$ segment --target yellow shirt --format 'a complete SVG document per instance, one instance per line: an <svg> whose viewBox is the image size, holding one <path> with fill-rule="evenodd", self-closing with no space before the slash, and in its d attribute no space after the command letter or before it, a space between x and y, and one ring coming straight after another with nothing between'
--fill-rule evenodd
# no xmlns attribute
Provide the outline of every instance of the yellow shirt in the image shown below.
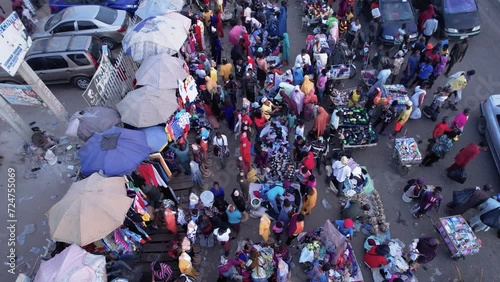
<svg viewBox="0 0 500 282"><path fill-rule="evenodd" d="M349 100L349 104L347 104L351 107L355 105L355 104L359 102L360 97L360 93L357 92L357 90L354 90L352 93L351 98Z"/></svg>
<svg viewBox="0 0 500 282"><path fill-rule="evenodd" d="M216 84L218 80L217 70L216 69L212 67L210 70L210 77Z"/></svg>
<svg viewBox="0 0 500 282"><path fill-rule="evenodd" d="M227 64L221 65L220 68L220 75L223 79L225 83L226 82L229 80L229 76L232 72L232 64L228 63Z"/></svg>
<svg viewBox="0 0 500 282"><path fill-rule="evenodd" d="M273 104L270 102L269 101L269 106L265 104L262 105L262 113L266 119L267 120L269 120L271 116L270 113L271 113L273 109L272 108Z"/></svg>
<svg viewBox="0 0 500 282"><path fill-rule="evenodd" d="M346 13L347 19L350 21L353 17L354 19L354 14L352 13Z"/></svg>
<svg viewBox="0 0 500 282"><path fill-rule="evenodd" d="M403 110L400 114L398 120L400 123L405 124L409 118L411 114L412 110L412 107L410 107L410 109Z"/></svg>
<svg viewBox="0 0 500 282"><path fill-rule="evenodd" d="M451 91L455 91L463 89L467 84L467 80L465 76L463 75L460 76L450 82Z"/></svg>

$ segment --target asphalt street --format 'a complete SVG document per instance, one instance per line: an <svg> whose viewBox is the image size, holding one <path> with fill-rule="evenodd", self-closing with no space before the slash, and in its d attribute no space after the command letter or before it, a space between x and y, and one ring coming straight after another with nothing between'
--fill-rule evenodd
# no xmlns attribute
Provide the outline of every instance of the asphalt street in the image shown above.
<svg viewBox="0 0 500 282"><path fill-rule="evenodd" d="M443 186L444 203L450 200L452 191L488 183L493 184L496 193L500 192L500 177L489 152L482 153L467 167L468 179L464 185L457 184L446 177L445 168L450 165L456 152L471 142L477 142L481 140L475 128L479 115L479 103L491 94L500 93L500 74L496 68L500 63L500 59L496 54L500 53L500 47L497 43L500 36L500 24L496 19L500 11L497 1L481 1L480 6L482 21L481 35L470 40L469 50L463 62L456 65L453 71L475 69L477 73L464 91L464 97L458 109L468 107L472 109L471 116L460 139L446 157L431 168L412 167L409 175L404 178L399 176L392 154L392 142L382 135L377 147L354 151L353 156L359 164L366 166L375 183L375 187L381 195L392 237L408 244L413 239L422 236L440 236L434 230L432 221L446 215L445 205L437 212L430 212L429 216L417 221L412 219L409 205L400 200L404 184L409 178L424 177L428 184ZM21 271L30 271L35 264L48 235L45 214L52 205L60 199L71 183L65 176L67 172L48 167L43 169L37 179L24 179L22 175L18 175L18 233L22 232L25 225L32 223L36 225L36 232L26 236L26 244L18 245L17 256L26 262L17 269ZM496 251L500 242L495 231L477 233L483 246L479 254L459 261L452 260L446 245L441 246L437 258L428 264L427 270L419 269L416 273L419 281L458 281L459 273L465 282L486 281L498 281L497 274L499 270ZM0 135L1 153L5 158L0 170L2 198L4 198L6 184L5 175L8 167L16 167L21 173L28 169L28 164L22 161L18 150L21 142L3 121L0 125ZM311 215L306 217L306 231L322 225L326 219L335 220L339 215L338 199L332 193L325 193L324 173L318 181L318 202ZM306 33L300 31L301 14L298 9L298 2L293 1L289 2L288 22L288 31L291 42L291 57L294 58L305 44ZM61 136L65 129L46 109L32 108L17 106L16 109L27 122L37 121L38 125ZM71 114L87 105L81 97L82 91L68 85L49 86ZM412 120L406 125L407 135L423 141L419 148L425 150L425 140L430 137L434 123L424 118L416 121ZM210 169L216 174L210 181L216 180L226 189L227 193L237 186L236 179L237 171L234 160L230 160L224 171L215 166ZM205 251L206 256L203 265L205 273L204 281L216 281L216 269L222 250L217 248ZM258 219L251 219L243 224L240 237L258 240ZM364 234L357 234L353 239L353 246L358 260L362 265ZM292 269L293 281L305 281L305 277L298 264L298 252L293 250L295 265ZM0 242L2 253L6 253L8 233L0 227ZM356 77L346 82L344 87L352 87L359 84L359 72ZM371 280L371 275L366 267L360 265L366 282ZM0 281L14 281L13 276L2 271ZM320 202L324 198L334 207L326 210ZM231 150L237 150L237 145L233 138L229 138ZM446 79L440 76L434 87L444 84ZM406 224L396 222L398 211ZM221 131L229 137L231 134L223 124ZM0 214L0 220L6 220L5 208ZM430 90L424 104L430 104L431 100ZM451 119L457 112L444 111ZM472 210L463 216L469 220L473 215ZM231 250L236 249L233 242Z"/></svg>

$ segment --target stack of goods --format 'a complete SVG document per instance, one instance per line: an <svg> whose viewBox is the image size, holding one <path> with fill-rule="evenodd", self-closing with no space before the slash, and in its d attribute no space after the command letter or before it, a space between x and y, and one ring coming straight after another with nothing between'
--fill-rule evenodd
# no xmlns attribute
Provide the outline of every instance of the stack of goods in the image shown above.
<svg viewBox="0 0 500 282"><path fill-rule="evenodd" d="M339 111L341 114L339 126L342 130L343 136L344 138L343 143L344 147L347 146L352 146L365 145L376 144L378 141L378 137L375 131L373 130L369 121L370 119L367 112L364 108L360 108L340 107Z"/></svg>
<svg viewBox="0 0 500 282"><path fill-rule="evenodd" d="M350 74L350 67L343 64L339 64L341 65L332 66L331 70L330 71L330 78L333 79L345 79L349 78Z"/></svg>
<svg viewBox="0 0 500 282"><path fill-rule="evenodd" d="M190 128L190 124L191 114L183 109L177 113L168 121L166 126L165 129L167 133L170 142L178 139L179 138L184 135L186 135Z"/></svg>
<svg viewBox="0 0 500 282"><path fill-rule="evenodd" d="M466 221L462 216L458 215L456 216L444 217L439 219L436 225L438 230L451 252L453 257L460 257L474 254L479 252L481 245L481 241L476 236Z"/></svg>
<svg viewBox="0 0 500 282"><path fill-rule="evenodd" d="M404 85L397 84L395 85L385 85L382 90L383 91L381 101L382 104L390 104L394 101L398 101L398 107L397 105L398 112L404 109L407 102L410 100L408 96L408 92Z"/></svg>
<svg viewBox="0 0 500 282"><path fill-rule="evenodd" d="M310 275L314 275L317 269L328 263L330 267L328 274L329 278L335 281L363 281L362 275L360 270L360 266L357 261L351 246L348 241L328 219L323 226L307 233L299 239L299 245L302 249L299 261Z"/></svg>
<svg viewBox="0 0 500 282"><path fill-rule="evenodd" d="M292 181L295 177L295 166L290 153L286 147L280 147L280 149L272 152L269 159L270 161L270 171L266 176L274 181L283 181L287 180Z"/></svg>
<svg viewBox="0 0 500 282"><path fill-rule="evenodd" d="M417 144L414 138L395 138L395 148L394 153L398 158L401 164L412 164L419 163L423 160Z"/></svg>
<svg viewBox="0 0 500 282"><path fill-rule="evenodd" d="M374 70L362 70L361 73L361 78L366 85L371 85L375 83L377 79L376 78L375 73L376 75L376 71Z"/></svg>
<svg viewBox="0 0 500 282"><path fill-rule="evenodd" d="M339 90L334 88L331 94L334 98L334 102L336 106L343 106L348 105L349 101L350 94L353 93L351 92L357 88L351 88Z"/></svg>

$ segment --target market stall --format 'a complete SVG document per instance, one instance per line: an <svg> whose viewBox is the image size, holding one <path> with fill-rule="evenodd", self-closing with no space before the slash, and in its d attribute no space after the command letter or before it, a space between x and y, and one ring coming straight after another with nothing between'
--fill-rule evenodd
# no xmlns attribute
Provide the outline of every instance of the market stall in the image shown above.
<svg viewBox="0 0 500 282"><path fill-rule="evenodd" d="M310 272L314 269L315 265L329 263L331 266L328 276L335 281L344 281L359 282L364 280L361 272L360 265L355 256L349 241L345 236L341 234L328 219L323 226L308 232L299 235L299 245L301 252L299 263L304 267L306 272Z"/></svg>
<svg viewBox="0 0 500 282"><path fill-rule="evenodd" d="M339 107L338 109L341 114L339 125L339 128L343 136L343 140L342 142L343 148L362 148L376 146L378 141L378 137L375 131L371 126L369 115L365 108L344 107Z"/></svg>
<svg viewBox="0 0 500 282"><path fill-rule="evenodd" d="M382 88L382 94L381 103L386 104L390 104L394 101L398 101L398 105L396 106L397 110L398 113L404 109L405 109L406 105L406 103L411 100L408 96L408 92L405 86L400 84L397 84L393 85L384 85Z"/></svg>
<svg viewBox="0 0 500 282"><path fill-rule="evenodd" d="M450 250L451 256L454 259L464 258L466 256L478 253L482 244L481 240L477 237L465 219L460 215L439 218L435 225L437 230Z"/></svg>
<svg viewBox="0 0 500 282"><path fill-rule="evenodd" d="M329 96L331 101L333 105L337 106L346 106L349 104L349 100L351 93L356 89L354 86L353 88L339 89L333 88Z"/></svg>
<svg viewBox="0 0 500 282"><path fill-rule="evenodd" d="M396 161L398 165L398 170L402 176L407 175L412 165L420 164L422 160L422 157L417 143L414 138L401 137L403 138L396 138L395 141L393 156Z"/></svg>

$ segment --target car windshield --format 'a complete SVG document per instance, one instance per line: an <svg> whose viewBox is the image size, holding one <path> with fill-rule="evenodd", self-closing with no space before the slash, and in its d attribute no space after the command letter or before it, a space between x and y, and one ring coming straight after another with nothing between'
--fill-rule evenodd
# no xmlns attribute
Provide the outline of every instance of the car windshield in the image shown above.
<svg viewBox="0 0 500 282"><path fill-rule="evenodd" d="M62 11L58 13L50 18L49 19L46 23L45 26L45 31L47 31L49 30L57 24L62 20L62 18L64 11Z"/></svg>
<svg viewBox="0 0 500 282"><path fill-rule="evenodd" d="M385 1L380 4L380 9L383 20L388 21L405 21L413 19L413 12L409 1L391 1L385 2Z"/></svg>
<svg viewBox="0 0 500 282"><path fill-rule="evenodd" d="M465 13L477 11L477 6L475 0L444 0L444 12L447 13L454 14L461 13Z"/></svg>
<svg viewBox="0 0 500 282"><path fill-rule="evenodd" d="M95 19L104 23L109 24L109 25L114 23L117 17L118 13L116 10L111 9L104 7L100 7Z"/></svg>

